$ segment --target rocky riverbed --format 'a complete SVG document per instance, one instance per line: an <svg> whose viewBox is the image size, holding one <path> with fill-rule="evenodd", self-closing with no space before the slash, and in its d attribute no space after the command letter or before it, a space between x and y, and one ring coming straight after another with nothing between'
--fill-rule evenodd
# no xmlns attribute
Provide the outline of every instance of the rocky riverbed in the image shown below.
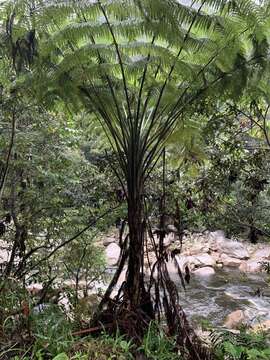
<svg viewBox="0 0 270 360"><path fill-rule="evenodd" d="M243 241L227 239L223 231L215 231L195 234L186 233L181 244L173 232L165 238L166 249L168 254L181 249L181 253L175 256L175 260L169 257L167 264L170 275L178 284L180 298L187 314L192 321L199 322L204 319L216 326L224 326L230 329L236 329L243 325L256 327L260 326L270 328L270 289L269 285L270 275L267 275L263 268L263 263L270 262L270 245L266 243L252 245ZM120 250L117 241L117 236L109 236L103 239L108 265L113 268L117 263ZM179 283L175 261L183 271L187 265L191 272L191 280L185 292ZM151 265L156 261L155 252L148 246L148 258ZM124 269L118 282L119 287L124 280L126 268Z"/></svg>
<svg viewBox="0 0 270 360"><path fill-rule="evenodd" d="M263 271L263 262L270 262L270 244L261 244L252 245L246 242L227 239L223 231L217 231L197 234L187 233L184 237L181 244L173 233L169 234L165 239L165 246L168 254L178 249L180 253L174 257L182 270L187 265L194 275L203 276L215 275L216 269L223 267L237 269L244 273L255 273ZM104 238L103 241L108 265L113 266L117 264L118 259L120 252L120 248L117 241L117 235ZM155 253L150 244L148 247L148 257L151 265L156 261ZM177 272L173 260L168 260L167 265L170 272Z"/></svg>

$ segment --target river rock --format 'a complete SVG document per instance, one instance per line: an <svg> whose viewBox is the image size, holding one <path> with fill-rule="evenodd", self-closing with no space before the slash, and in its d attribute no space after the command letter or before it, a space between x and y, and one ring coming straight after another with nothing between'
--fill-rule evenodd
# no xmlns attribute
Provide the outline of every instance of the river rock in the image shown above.
<svg viewBox="0 0 270 360"><path fill-rule="evenodd" d="M75 289L76 285L76 281L71 279L67 279L63 281L62 280L62 285L65 287L73 289Z"/></svg>
<svg viewBox="0 0 270 360"><path fill-rule="evenodd" d="M224 239L226 240L222 240L216 241L215 245L216 251L227 255L234 258L241 259L247 259L249 258L249 254L247 250L243 244L237 241L233 241L228 239Z"/></svg>
<svg viewBox="0 0 270 360"><path fill-rule="evenodd" d="M262 265L256 260L250 260L248 261L242 261L239 267L239 270L245 272L260 272L262 268Z"/></svg>
<svg viewBox="0 0 270 360"><path fill-rule="evenodd" d="M224 231L220 230L216 230L218 231L210 232L209 234L210 246L211 250L216 251L218 250L217 244L220 242L226 241L226 239Z"/></svg>
<svg viewBox="0 0 270 360"><path fill-rule="evenodd" d="M196 269L194 272L195 275L202 276L210 276L215 274L215 270L211 267L201 267L203 268Z"/></svg>
<svg viewBox="0 0 270 360"><path fill-rule="evenodd" d="M208 253L209 249L209 246L206 244L197 244L189 250L187 251L189 255L199 255L203 253Z"/></svg>
<svg viewBox="0 0 270 360"><path fill-rule="evenodd" d="M170 224L168 225L167 226L167 231L174 233L176 233L177 235L178 231L177 229L174 225Z"/></svg>
<svg viewBox="0 0 270 360"><path fill-rule="evenodd" d="M181 255L177 255L176 257L175 255L175 260L177 263L182 272L184 271L186 266L187 266L191 269L193 269L194 268L193 261L194 258L189 256Z"/></svg>
<svg viewBox="0 0 270 360"><path fill-rule="evenodd" d="M194 269L207 266L210 262L209 258L203 257L203 254L199 260L198 258L194 256L184 255L179 255L175 256L175 259L182 272L184 272L187 265L190 270L194 270ZM209 266L213 266L211 265L209 265Z"/></svg>
<svg viewBox="0 0 270 360"><path fill-rule="evenodd" d="M177 256L174 261L174 259L170 259L167 261L166 262L167 269L169 274L177 274L178 272L177 267L175 263L175 260L178 262L176 258L177 258ZM154 276L158 275L157 274L157 272L155 268ZM181 270L182 270L180 265L179 265Z"/></svg>
<svg viewBox="0 0 270 360"><path fill-rule="evenodd" d="M107 264L110 266L114 266L118 264L117 263L121 252L120 246L115 243L112 243L107 246L105 251L107 260Z"/></svg>
<svg viewBox="0 0 270 360"><path fill-rule="evenodd" d="M8 250L2 249L0 251L0 264L7 263L9 261L9 257L10 253Z"/></svg>
<svg viewBox="0 0 270 360"><path fill-rule="evenodd" d="M217 252L213 251L209 254L215 259L216 263L221 263L221 254Z"/></svg>
<svg viewBox="0 0 270 360"><path fill-rule="evenodd" d="M240 259L234 258L231 257L225 254L221 254L220 259L220 260L224 266L233 267L239 267L241 265L242 261Z"/></svg>
<svg viewBox="0 0 270 360"><path fill-rule="evenodd" d="M227 316L225 321L224 326L225 327L229 329L237 329L248 322L249 319L248 318L247 314L242 310L237 310L231 313Z"/></svg>
<svg viewBox="0 0 270 360"><path fill-rule="evenodd" d="M114 243L116 242L116 238L112 236L109 236L103 239L103 244L104 246L108 246L109 244Z"/></svg>
<svg viewBox="0 0 270 360"><path fill-rule="evenodd" d="M194 266L197 267L201 267L210 266L210 267L215 265L216 264L216 260L211 256L209 254L205 253L195 257L196 262L197 260L197 265Z"/></svg>
<svg viewBox="0 0 270 360"><path fill-rule="evenodd" d="M181 255L176 255L174 259L169 259L166 263L167 268L169 273L176 274L178 273L178 267L180 268L181 272L185 273L185 268L187 265L189 269L192 270L195 268L195 264L199 264L198 263L194 257Z"/></svg>
<svg viewBox="0 0 270 360"><path fill-rule="evenodd" d="M268 246L257 250L253 253L251 257L254 259L259 260L257 261L262 260L270 260L270 247Z"/></svg>

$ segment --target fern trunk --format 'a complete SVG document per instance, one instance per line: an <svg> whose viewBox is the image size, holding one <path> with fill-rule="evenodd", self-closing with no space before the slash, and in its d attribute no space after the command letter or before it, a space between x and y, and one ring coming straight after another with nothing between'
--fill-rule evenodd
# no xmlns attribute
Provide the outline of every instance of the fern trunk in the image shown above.
<svg viewBox="0 0 270 360"><path fill-rule="evenodd" d="M128 214L129 236L130 240L129 255L128 267L127 284L127 288L130 304L132 309L134 310L140 306L141 301L141 297L143 286L143 257L144 243L143 239L144 233L143 210L143 206L142 197L140 193L136 198L131 197L128 201Z"/></svg>

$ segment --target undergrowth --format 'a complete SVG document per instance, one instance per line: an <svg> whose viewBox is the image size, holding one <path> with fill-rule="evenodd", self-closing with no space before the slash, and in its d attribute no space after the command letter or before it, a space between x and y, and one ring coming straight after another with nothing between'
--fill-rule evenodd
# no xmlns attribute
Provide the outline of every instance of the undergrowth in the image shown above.
<svg viewBox="0 0 270 360"><path fill-rule="evenodd" d="M216 360L270 360L270 338L268 332L248 332L246 328L241 329L239 334L235 334L229 331L225 331L219 332L215 331L211 333L210 339L211 339Z"/></svg>
<svg viewBox="0 0 270 360"><path fill-rule="evenodd" d="M89 337L79 338L73 334L78 330L78 323L68 317L63 309L57 305L51 303L38 308L32 304L28 314L24 304L30 301L24 289L19 290L14 284L10 283L6 288L0 301L0 317L1 321L0 332L0 360L133 360L185 360L185 349L179 349L174 338L167 336L166 330L156 323L152 321L139 347L133 341L127 338L118 331L113 335L108 333L104 330L98 337ZM269 334L261 332L257 333L250 332L246 329L242 329L239 334L234 334L228 331L220 331L212 330L210 337L210 343L213 353L213 360L270 360L270 349ZM211 324L205 320L201 325L207 331L211 330ZM21 313L14 310L22 307ZM17 291L14 291L14 285Z"/></svg>

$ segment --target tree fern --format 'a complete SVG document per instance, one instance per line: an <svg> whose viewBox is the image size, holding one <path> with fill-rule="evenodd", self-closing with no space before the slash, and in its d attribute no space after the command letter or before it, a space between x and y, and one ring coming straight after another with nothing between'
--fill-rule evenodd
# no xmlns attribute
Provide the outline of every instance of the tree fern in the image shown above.
<svg viewBox="0 0 270 360"><path fill-rule="evenodd" d="M56 95L68 101L79 102L80 106L94 113L103 129L119 162L119 168L114 170L126 194L128 206L129 240L129 256L124 309L130 308L141 320L140 307L145 302L143 268L145 221L144 206L144 184L162 153L167 139L181 122L187 119L187 109L192 105L195 112L198 99L212 95L227 98L234 95L235 81L236 75L242 77L237 93L241 93L241 88L256 62L257 55L250 51L250 37L253 33L260 34L264 32L269 14L267 6L261 7L251 1L241 0L235 1L209 0L193 1L191 6L186 6L175 0L145 0L41 1L30 12L23 29L35 27L38 35L39 47L39 56L34 66L25 67L23 75L26 84L34 83L37 96L44 100Z"/></svg>

